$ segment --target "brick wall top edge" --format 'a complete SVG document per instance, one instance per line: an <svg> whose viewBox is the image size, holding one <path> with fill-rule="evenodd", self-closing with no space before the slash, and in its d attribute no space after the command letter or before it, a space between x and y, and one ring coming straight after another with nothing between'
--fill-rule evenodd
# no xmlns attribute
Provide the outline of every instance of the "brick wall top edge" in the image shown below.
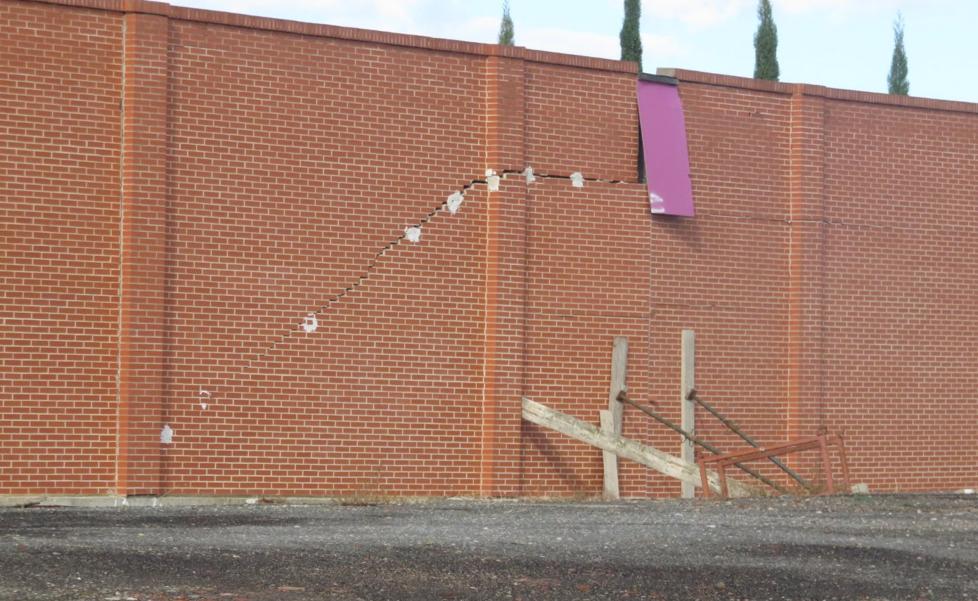
<svg viewBox="0 0 978 601"><path fill-rule="evenodd" d="M676 78L681 83L695 83L783 94L798 94L822 97L828 99L902 107L927 109L952 112L978 113L978 103L935 99L907 96L898 96L887 94L832 88L816 85L778 82L680 69L659 68L657 74Z"/></svg>
<svg viewBox="0 0 978 601"><path fill-rule="evenodd" d="M487 56L510 57L534 62L547 63L595 70L637 74L636 63L534 50L517 46L511 47L362 29L319 24L176 6L150 0L26 0L33 2L120 12L164 15L174 19L288 33L417 48L421 49Z"/></svg>

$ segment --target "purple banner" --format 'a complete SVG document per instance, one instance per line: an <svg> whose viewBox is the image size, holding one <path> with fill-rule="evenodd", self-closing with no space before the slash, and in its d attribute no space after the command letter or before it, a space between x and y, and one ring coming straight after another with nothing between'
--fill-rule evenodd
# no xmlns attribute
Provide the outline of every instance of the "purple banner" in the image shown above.
<svg viewBox="0 0 978 601"><path fill-rule="evenodd" d="M651 213L690 217L694 215L694 209L684 116L677 86L661 83L639 80L637 94L647 183L650 196Z"/></svg>

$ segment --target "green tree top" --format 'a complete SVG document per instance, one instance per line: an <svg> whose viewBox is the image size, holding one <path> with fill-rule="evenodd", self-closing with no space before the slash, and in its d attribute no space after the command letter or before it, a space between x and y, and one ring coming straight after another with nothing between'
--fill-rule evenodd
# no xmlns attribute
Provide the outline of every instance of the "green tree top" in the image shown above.
<svg viewBox="0 0 978 601"><path fill-rule="evenodd" d="M907 96L909 94L910 84L908 78L908 64L904 44L904 24L902 16L899 13L893 27L894 33L894 46L889 74L887 79L888 83L888 90L890 94Z"/></svg>
<svg viewBox="0 0 978 601"><path fill-rule="evenodd" d="M621 55L621 60L637 62L641 72L642 68L642 45L640 33L640 17L641 9L640 0L624 0L624 8L625 14L622 28L620 33Z"/></svg>
<svg viewBox="0 0 978 601"><path fill-rule="evenodd" d="M777 28L773 20L771 4L769 0L760 0L758 8L759 25L754 37L755 55L755 61L754 78L775 81L779 80L780 72L777 57Z"/></svg>
<svg viewBox="0 0 978 601"><path fill-rule="evenodd" d="M515 44L514 27L510 14L509 0L505 0L503 6L503 14L499 32L498 41L500 45L512 46Z"/></svg>

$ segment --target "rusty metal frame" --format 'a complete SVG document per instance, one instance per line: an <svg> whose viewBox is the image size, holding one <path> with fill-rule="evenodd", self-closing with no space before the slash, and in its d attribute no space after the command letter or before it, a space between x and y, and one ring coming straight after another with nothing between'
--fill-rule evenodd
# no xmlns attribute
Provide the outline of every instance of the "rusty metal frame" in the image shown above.
<svg viewBox="0 0 978 601"><path fill-rule="evenodd" d="M707 466L716 468L720 484L721 496L725 497L729 496L727 487L726 468L739 463L761 459L769 459L775 456L819 448L821 458L822 468L825 474L826 494L833 494L835 490L829 446L836 447L840 460L843 479L847 491L850 485L848 465L844 442L842 436L837 434L825 434L812 438L791 441L761 449L754 448L698 459L703 484L704 497L712 496L707 481Z"/></svg>

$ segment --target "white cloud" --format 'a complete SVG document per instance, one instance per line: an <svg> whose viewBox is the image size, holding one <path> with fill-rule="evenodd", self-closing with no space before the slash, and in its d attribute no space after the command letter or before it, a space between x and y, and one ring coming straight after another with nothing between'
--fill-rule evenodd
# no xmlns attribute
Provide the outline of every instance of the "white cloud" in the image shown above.
<svg viewBox="0 0 978 601"><path fill-rule="evenodd" d="M279 0L172 0L172 3L185 6L262 16L273 16L279 18L399 32L410 32L417 29L416 18L422 5L432 0L359 0L352 2L345 0L292 0L284 3Z"/></svg>
<svg viewBox="0 0 978 601"><path fill-rule="evenodd" d="M520 32L517 43L522 46L535 49L613 59L619 59L621 51L618 36L572 31L556 28L537 28L529 27ZM684 53L680 44L674 37L642 34L643 56L650 58L673 58Z"/></svg>
<svg viewBox="0 0 978 601"><path fill-rule="evenodd" d="M618 36L571 30L554 27L516 26L516 43L521 46L537 50L614 59L620 58L620 42ZM498 17L477 17L466 21L436 34L454 38L480 42L495 42L498 33L499 23ZM642 34L643 52L645 57L657 62L661 58L675 59L687 51L678 40L670 36Z"/></svg>
<svg viewBox="0 0 978 601"><path fill-rule="evenodd" d="M643 14L647 14L656 19L668 19L677 20L691 26L698 27L708 27L730 19L747 10L754 10L756 6L756 0L643 0Z"/></svg>
<svg viewBox="0 0 978 601"><path fill-rule="evenodd" d="M674 20L694 28L707 28L748 13L752 14L756 12L758 4L757 0L643 0L643 16L648 15L651 19ZM779 12L798 14L817 12L829 13L835 16L847 16L852 14L881 13L894 13L901 9L908 9L914 6L927 6L937 4L949 4L953 0L772 0L776 20ZM608 6L620 7L621 3L617 0L608 0Z"/></svg>
<svg viewBox="0 0 978 601"><path fill-rule="evenodd" d="M835 13L874 12L885 10L895 11L905 6L925 3L920 1L910 0L779 0L774 0L775 9L782 8L789 12L800 13L811 11L827 11Z"/></svg>

